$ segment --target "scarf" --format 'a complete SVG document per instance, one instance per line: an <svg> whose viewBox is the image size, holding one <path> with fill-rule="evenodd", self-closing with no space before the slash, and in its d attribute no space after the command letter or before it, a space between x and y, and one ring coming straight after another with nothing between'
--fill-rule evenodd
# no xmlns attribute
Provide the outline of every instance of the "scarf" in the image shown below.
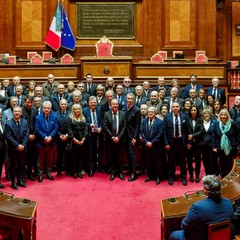
<svg viewBox="0 0 240 240"><path fill-rule="evenodd" d="M221 135L221 140L220 145L222 150L224 151L225 155L229 155L231 150L231 145L229 140L226 134L230 130L231 124L230 122L226 122L226 123L224 126L221 121L220 123L219 121L219 125L222 136Z"/></svg>

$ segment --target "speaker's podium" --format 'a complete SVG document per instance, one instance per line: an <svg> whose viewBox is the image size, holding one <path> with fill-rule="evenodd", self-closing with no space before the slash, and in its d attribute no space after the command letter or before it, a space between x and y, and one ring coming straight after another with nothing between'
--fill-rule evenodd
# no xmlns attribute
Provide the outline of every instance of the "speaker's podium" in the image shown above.
<svg viewBox="0 0 240 240"><path fill-rule="evenodd" d="M27 240L36 240L36 216L37 202L28 199L15 197L14 195L6 193L0 192L0 228L2 227L8 231L10 236L10 240L16 240L20 239Z"/></svg>

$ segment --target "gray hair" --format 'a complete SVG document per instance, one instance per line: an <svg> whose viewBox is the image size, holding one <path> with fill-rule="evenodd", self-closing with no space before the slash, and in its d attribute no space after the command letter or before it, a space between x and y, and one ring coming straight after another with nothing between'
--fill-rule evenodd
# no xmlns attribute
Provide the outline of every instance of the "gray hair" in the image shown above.
<svg viewBox="0 0 240 240"><path fill-rule="evenodd" d="M209 198L211 198L215 201L219 201L221 198L221 183L217 177L213 175L208 175L204 177L203 177L202 181L207 194Z"/></svg>

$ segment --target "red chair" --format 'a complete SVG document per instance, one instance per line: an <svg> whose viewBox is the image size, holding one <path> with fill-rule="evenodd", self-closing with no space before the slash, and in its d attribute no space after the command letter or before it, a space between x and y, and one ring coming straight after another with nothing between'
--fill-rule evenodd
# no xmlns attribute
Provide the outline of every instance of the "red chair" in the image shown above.
<svg viewBox="0 0 240 240"><path fill-rule="evenodd" d="M114 43L111 41L105 36L103 36L100 40L95 43L96 49L96 54L99 58L99 56L103 57L110 56L114 56L112 55Z"/></svg>
<svg viewBox="0 0 240 240"><path fill-rule="evenodd" d="M159 52L155 53L151 58L151 62L152 61L163 63L164 61L164 57L161 55L163 54L161 54Z"/></svg>
<svg viewBox="0 0 240 240"><path fill-rule="evenodd" d="M211 224L208 225L208 240L231 240L231 221L229 220L228 220L220 222Z"/></svg>

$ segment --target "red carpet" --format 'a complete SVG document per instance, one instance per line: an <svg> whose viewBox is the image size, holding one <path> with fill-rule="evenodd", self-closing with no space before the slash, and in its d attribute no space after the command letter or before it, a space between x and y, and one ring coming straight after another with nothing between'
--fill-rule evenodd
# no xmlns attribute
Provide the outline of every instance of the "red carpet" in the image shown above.
<svg viewBox="0 0 240 240"><path fill-rule="evenodd" d="M134 182L130 183L117 178L112 182L108 181L109 177L106 174L98 173L91 178L85 175L82 180L64 176L60 178L55 177L56 173L52 173L56 180L52 181L44 179L42 183L27 181L27 188L21 188L17 191L12 190L9 182L4 179L3 183L6 187L3 191L12 193L19 197L29 198L38 202L37 217L37 239L40 240L102 240L141 240L160 240L160 200L164 198L179 196L185 192L202 189L202 184L192 183L188 182L188 186L184 187L179 180L175 181L173 186L169 186L166 180L162 182L157 187L154 181L146 183L143 182L146 176L141 176Z"/></svg>

